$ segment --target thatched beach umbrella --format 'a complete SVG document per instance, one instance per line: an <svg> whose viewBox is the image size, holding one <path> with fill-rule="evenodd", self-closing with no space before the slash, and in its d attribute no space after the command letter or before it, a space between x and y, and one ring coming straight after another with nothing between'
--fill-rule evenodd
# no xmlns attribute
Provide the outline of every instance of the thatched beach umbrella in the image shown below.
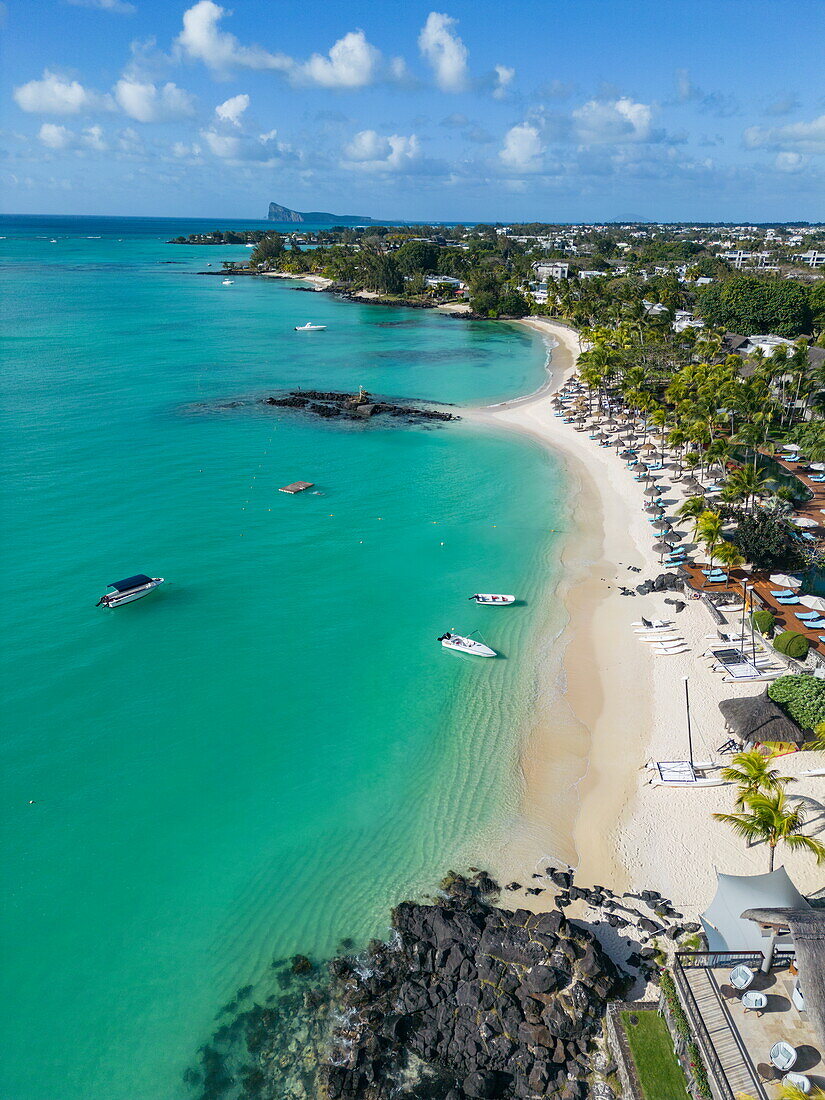
<svg viewBox="0 0 825 1100"><path fill-rule="evenodd" d="M663 539L671 546L675 545L684 537L683 533L671 529Z"/></svg>
<svg viewBox="0 0 825 1100"><path fill-rule="evenodd" d="M644 491L644 495L650 497L656 497L660 496L660 489L656 486L652 485L647 487Z"/></svg>
<svg viewBox="0 0 825 1100"><path fill-rule="evenodd" d="M664 508L657 504L652 503L645 506L644 511L648 514L658 517L664 514Z"/></svg>
<svg viewBox="0 0 825 1100"><path fill-rule="evenodd" d="M660 516L653 521L652 526L655 530L662 531L668 531L672 530L672 526L669 520Z"/></svg>

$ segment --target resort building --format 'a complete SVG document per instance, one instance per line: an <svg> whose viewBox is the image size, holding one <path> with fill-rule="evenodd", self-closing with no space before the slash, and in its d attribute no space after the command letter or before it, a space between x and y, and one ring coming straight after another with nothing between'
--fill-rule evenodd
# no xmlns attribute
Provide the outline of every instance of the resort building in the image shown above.
<svg viewBox="0 0 825 1100"><path fill-rule="evenodd" d="M819 251L815 249L810 249L803 253L792 256L794 262L807 264L810 268L817 268L825 266L825 251Z"/></svg>
<svg viewBox="0 0 825 1100"><path fill-rule="evenodd" d="M705 952L677 952L674 967L676 989L704 1059L714 1100L733 1100L741 1094L761 1100L776 1100L783 1084L795 1085L805 1094L825 1081L825 911L813 908L792 883L783 866L769 873L751 876L717 875L717 893L701 917L708 948Z"/></svg>
<svg viewBox="0 0 825 1100"><path fill-rule="evenodd" d="M682 332L689 328L700 329L705 328L705 321L695 317L691 312L684 310L676 310L672 327L675 332Z"/></svg>
<svg viewBox="0 0 825 1100"><path fill-rule="evenodd" d="M552 262L538 262L532 266L540 282L545 282L549 279L560 280L568 278L569 274L569 262L556 261Z"/></svg>

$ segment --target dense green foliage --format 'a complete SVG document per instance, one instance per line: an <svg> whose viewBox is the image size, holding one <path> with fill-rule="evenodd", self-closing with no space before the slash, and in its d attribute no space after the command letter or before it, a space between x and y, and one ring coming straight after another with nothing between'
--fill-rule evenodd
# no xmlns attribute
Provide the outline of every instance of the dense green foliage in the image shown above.
<svg viewBox="0 0 825 1100"><path fill-rule="evenodd" d="M825 721L825 681L807 675L793 675L781 677L769 685L768 694L771 699L782 707L786 712L801 728L813 730L818 724Z"/></svg>
<svg viewBox="0 0 825 1100"><path fill-rule="evenodd" d="M807 289L797 282L781 279L767 279L749 275L737 275L724 282L710 285L699 292L699 312L710 324L722 326L731 331L745 334L770 333L792 338L811 331L811 311Z"/></svg>
<svg viewBox="0 0 825 1100"><path fill-rule="evenodd" d="M757 568L772 571L796 569L803 563L798 540L798 532L785 516L763 510L748 512L738 509L726 509L727 515L736 521L736 529L731 538L747 560Z"/></svg>
<svg viewBox="0 0 825 1100"><path fill-rule="evenodd" d="M623 1012L620 1017L635 1066L638 1078L645 1100L689 1100L684 1075L676 1057L670 1033L664 1021L655 1010L634 1012Z"/></svg>
<svg viewBox="0 0 825 1100"><path fill-rule="evenodd" d="M755 610L752 616L752 621L755 628L764 636L770 637L773 631L775 624L775 618L771 612L765 609Z"/></svg>
<svg viewBox="0 0 825 1100"><path fill-rule="evenodd" d="M773 642L774 648L779 652L791 658L798 660L804 660L807 655L809 647L809 642L806 636L790 630L785 630L776 636Z"/></svg>

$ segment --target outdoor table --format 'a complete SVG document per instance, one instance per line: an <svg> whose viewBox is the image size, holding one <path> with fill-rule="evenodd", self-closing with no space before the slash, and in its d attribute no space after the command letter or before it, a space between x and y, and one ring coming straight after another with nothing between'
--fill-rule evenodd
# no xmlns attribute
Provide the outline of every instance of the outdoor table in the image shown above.
<svg viewBox="0 0 825 1100"><path fill-rule="evenodd" d="M754 977L754 972L747 966L743 964L739 964L730 972L730 982L737 990L744 991L752 984Z"/></svg>
<svg viewBox="0 0 825 1100"><path fill-rule="evenodd" d="M795 1065L797 1058L797 1053L795 1048L789 1043L783 1040L779 1040L771 1049L770 1054L770 1062L777 1068L783 1071L790 1070Z"/></svg>
<svg viewBox="0 0 825 1100"><path fill-rule="evenodd" d="M761 1011L767 1006L767 996L763 993L752 990L744 993L741 999L741 1004L746 1011L749 1010Z"/></svg>
<svg viewBox="0 0 825 1100"><path fill-rule="evenodd" d="M795 1073L788 1073L783 1076L782 1081L783 1084L793 1086L806 1095L810 1093L811 1084L809 1078L803 1074Z"/></svg>

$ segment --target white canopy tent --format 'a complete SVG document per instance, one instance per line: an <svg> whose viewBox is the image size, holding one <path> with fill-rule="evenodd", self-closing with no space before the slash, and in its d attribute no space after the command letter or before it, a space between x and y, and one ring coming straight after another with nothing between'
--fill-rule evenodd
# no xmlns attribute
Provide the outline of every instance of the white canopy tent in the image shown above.
<svg viewBox="0 0 825 1100"><path fill-rule="evenodd" d="M765 951L769 938L754 921L742 918L743 911L751 909L780 908L807 909L811 907L791 881L784 867L780 867L767 874L747 876L739 876L717 873L717 891L711 903L700 917L708 942L708 949L712 952L737 951Z"/></svg>

